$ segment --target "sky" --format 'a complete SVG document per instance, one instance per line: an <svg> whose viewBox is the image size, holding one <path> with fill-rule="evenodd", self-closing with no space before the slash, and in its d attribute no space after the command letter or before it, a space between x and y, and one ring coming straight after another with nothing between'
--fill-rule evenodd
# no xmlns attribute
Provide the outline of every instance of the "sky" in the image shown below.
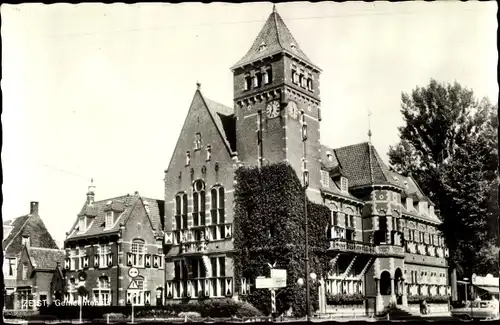
<svg viewBox="0 0 500 325"><path fill-rule="evenodd" d="M39 201L41 217L54 238L61 243L85 201L88 185L93 177L97 201L139 190L142 196L163 199L164 186L163 178L199 80L204 96L232 107L233 78L229 68L245 55L272 10L271 2L249 4L157 4L36 4L2 5L2 82L3 103L2 125L3 134L2 161L4 178L2 211L4 220L29 213L29 201ZM386 162L389 146L398 143L398 128L403 122L400 112L401 92L410 93L415 87L427 85L431 78L448 83L458 82L474 91L478 97L487 97L493 102L498 102L496 30L497 2L374 2L315 3L296 2L277 4L277 9L302 49L321 70L322 144L336 147L367 141L368 111L371 111L372 142Z"/></svg>

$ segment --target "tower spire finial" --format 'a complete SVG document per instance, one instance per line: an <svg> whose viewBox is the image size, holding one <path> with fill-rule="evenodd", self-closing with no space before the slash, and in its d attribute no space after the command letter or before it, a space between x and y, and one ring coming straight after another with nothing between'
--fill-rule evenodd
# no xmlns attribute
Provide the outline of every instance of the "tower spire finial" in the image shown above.
<svg viewBox="0 0 500 325"><path fill-rule="evenodd" d="M197 85L197 90L200 90L201 86L201 83L198 81L197 80L196 87Z"/></svg>
<svg viewBox="0 0 500 325"><path fill-rule="evenodd" d="M370 108L368 111L368 132L369 142L371 143L372 132L371 129L371 113L372 115Z"/></svg>
<svg viewBox="0 0 500 325"><path fill-rule="evenodd" d="M94 201L95 191L94 193L95 188L93 178L91 178L91 181L89 186L88 187L87 198L87 202L88 204L92 204Z"/></svg>
<svg viewBox="0 0 500 325"><path fill-rule="evenodd" d="M273 13L276 13L277 12L276 8L276 4L274 2L273 5Z"/></svg>

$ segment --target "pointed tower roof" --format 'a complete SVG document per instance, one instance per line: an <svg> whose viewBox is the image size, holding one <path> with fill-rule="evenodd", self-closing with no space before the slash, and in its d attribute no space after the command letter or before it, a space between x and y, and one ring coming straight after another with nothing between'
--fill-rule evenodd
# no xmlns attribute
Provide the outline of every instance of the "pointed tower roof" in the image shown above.
<svg viewBox="0 0 500 325"><path fill-rule="evenodd" d="M247 54L231 68L233 70L260 59L279 53L285 52L303 61L319 71L321 70L315 65L311 61L301 49L276 9L275 5L273 5L273 10L254 42Z"/></svg>

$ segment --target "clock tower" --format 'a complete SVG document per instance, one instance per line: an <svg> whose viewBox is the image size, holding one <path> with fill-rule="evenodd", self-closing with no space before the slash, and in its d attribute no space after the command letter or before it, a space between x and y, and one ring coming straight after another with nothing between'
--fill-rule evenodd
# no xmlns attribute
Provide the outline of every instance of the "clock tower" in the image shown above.
<svg viewBox="0 0 500 325"><path fill-rule="evenodd" d="M309 198L319 201L320 175L320 125L321 115L320 110L319 77L321 70L315 66L301 49L273 5L273 10L247 54L232 67L234 78L234 100L236 120L236 147L240 161L247 165L261 165L286 161L290 163L301 180L304 167L309 171ZM304 124L306 125L307 138L304 142Z"/></svg>

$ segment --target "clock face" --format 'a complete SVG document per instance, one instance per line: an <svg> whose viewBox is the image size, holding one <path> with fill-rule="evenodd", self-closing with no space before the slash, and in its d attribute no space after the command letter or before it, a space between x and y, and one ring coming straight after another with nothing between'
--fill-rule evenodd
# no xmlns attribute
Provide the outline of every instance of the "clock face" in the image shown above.
<svg viewBox="0 0 500 325"><path fill-rule="evenodd" d="M280 112L280 106L278 101L273 101L268 104L266 108L266 113L268 118L274 118L279 116Z"/></svg>
<svg viewBox="0 0 500 325"><path fill-rule="evenodd" d="M288 112L291 118L295 119L297 118L299 113L297 105L294 101L290 101L288 104Z"/></svg>

